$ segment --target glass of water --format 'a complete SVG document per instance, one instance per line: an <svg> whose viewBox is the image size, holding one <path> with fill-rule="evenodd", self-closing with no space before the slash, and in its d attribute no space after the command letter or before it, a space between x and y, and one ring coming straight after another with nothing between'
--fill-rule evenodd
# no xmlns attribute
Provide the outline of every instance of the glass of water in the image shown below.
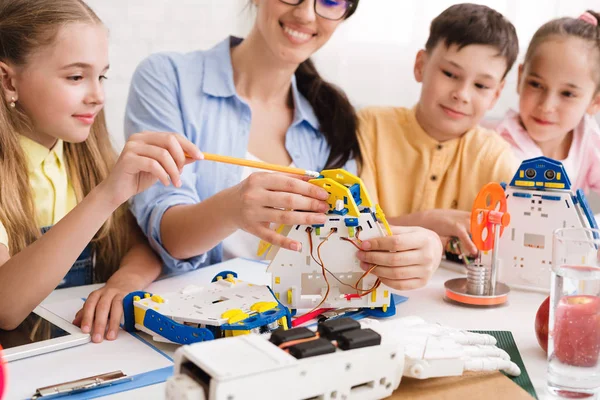
<svg viewBox="0 0 600 400"><path fill-rule="evenodd" d="M548 389L552 394L566 398L594 398L599 391L600 384L600 231L595 229L577 228L564 228L554 232L553 242L552 275L549 326L548 359Z"/></svg>

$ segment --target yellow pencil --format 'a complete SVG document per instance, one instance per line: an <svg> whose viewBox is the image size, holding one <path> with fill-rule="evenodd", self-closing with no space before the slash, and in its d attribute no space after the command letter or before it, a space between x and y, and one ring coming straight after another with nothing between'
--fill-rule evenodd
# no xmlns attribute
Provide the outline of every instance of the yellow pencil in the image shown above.
<svg viewBox="0 0 600 400"><path fill-rule="evenodd" d="M233 157L207 153L203 152L204 160L219 162L267 170L286 173L306 176L314 178L319 178L321 172L306 170L299 168L283 166L262 162L249 160Z"/></svg>

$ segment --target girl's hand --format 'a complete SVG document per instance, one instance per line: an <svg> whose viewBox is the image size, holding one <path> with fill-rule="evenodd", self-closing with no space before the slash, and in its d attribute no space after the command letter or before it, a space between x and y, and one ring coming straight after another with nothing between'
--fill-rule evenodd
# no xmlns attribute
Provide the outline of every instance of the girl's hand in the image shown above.
<svg viewBox="0 0 600 400"><path fill-rule="evenodd" d="M366 272L374 265L378 265L372 272L388 287L399 290L408 290L423 287L431 277L439 265L441 260L443 248L439 237L435 232L419 227L399 227L391 226L393 235L363 241L361 246L364 251L358 252L357 256L361 262L361 266Z"/></svg>
<svg viewBox="0 0 600 400"><path fill-rule="evenodd" d="M90 293L83 307L77 313L72 323L77 326L81 327L82 332L87 333L91 333L92 341L96 343L102 342L103 339L112 340L116 339L119 329L121 318L123 314L123 298L131 291L126 288L108 283L105 286Z"/></svg>
<svg viewBox="0 0 600 400"><path fill-rule="evenodd" d="M117 207L134 195L145 190L159 180L166 186L172 184L177 187L181 186L180 175L184 166L195 161L203 158L202 153L194 144L181 135L172 133L154 132L145 132L132 135L126 143L124 148L110 174L102 184L108 191L111 200Z"/></svg>
<svg viewBox="0 0 600 400"><path fill-rule="evenodd" d="M251 175L234 188L237 207L233 215L234 222L240 228L274 245L299 252L301 248L300 243L279 234L270 228L270 224L303 225L324 224L326 220L325 212L329 211L328 199L329 193L325 190L307 182L304 178L275 173L258 172Z"/></svg>

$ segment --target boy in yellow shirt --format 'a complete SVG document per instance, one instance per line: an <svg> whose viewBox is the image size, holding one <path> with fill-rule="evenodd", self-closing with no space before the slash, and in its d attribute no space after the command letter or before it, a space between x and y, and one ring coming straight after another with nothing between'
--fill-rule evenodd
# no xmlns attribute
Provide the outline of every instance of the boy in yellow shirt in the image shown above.
<svg viewBox="0 0 600 400"><path fill-rule="evenodd" d="M513 65L518 53L518 41L515 28L503 15L488 7L474 4L459 4L450 7L432 21L429 38L424 49L418 52L414 67L415 80L422 84L420 99L414 108L368 108L359 112L359 139L362 155L360 174L372 195L377 198L391 224L421 226L435 231L443 238L456 237L460 239L463 251L474 255L477 251L469 236L470 212L475 197L483 185L489 182L510 181L518 165L509 146L499 135L478 125L486 112L494 106L504 85L506 75Z"/></svg>

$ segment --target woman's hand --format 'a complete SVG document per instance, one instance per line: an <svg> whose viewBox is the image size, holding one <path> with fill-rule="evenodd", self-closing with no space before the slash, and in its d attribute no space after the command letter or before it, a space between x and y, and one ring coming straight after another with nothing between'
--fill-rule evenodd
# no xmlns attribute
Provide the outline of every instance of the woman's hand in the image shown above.
<svg viewBox="0 0 600 400"><path fill-rule="evenodd" d="M251 175L235 187L237 209L235 211L233 217L238 227L274 245L299 252L302 244L277 233L272 229L269 224L302 225L324 224L326 220L326 213L329 209L328 200L329 194L326 190L307 182L304 178L284 174L260 172Z"/></svg>
<svg viewBox="0 0 600 400"><path fill-rule="evenodd" d="M442 253L442 244L439 237L435 232L419 227L401 227L391 226L393 235L362 241L361 248L365 251L359 251L357 256L361 262L361 266L366 272L374 265L378 266L371 271L388 287L399 290L408 290L423 287L431 277L440 264Z"/></svg>

